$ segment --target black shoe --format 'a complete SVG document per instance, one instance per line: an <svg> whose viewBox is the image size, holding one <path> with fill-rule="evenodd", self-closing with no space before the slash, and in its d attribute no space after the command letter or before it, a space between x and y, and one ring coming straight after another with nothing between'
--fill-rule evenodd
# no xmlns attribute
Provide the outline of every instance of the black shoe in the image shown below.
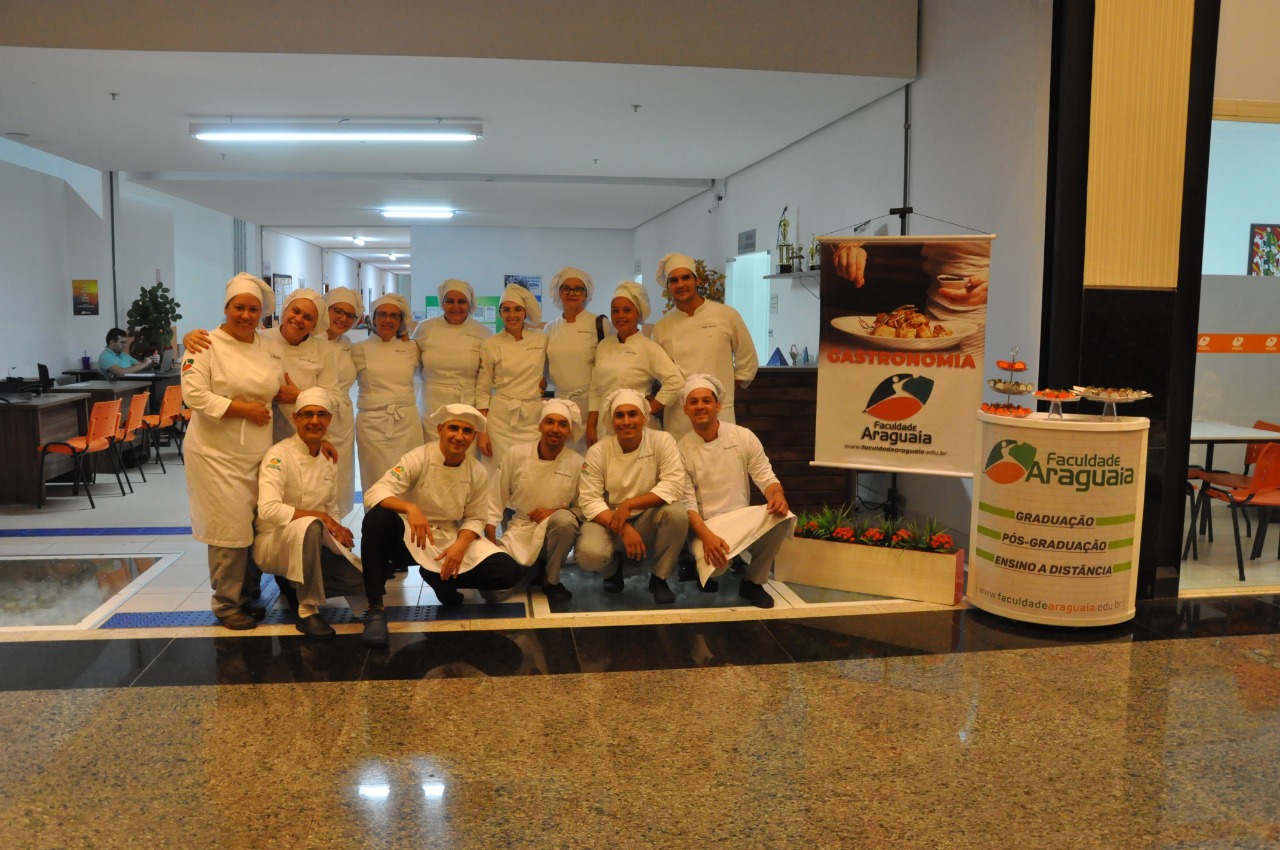
<svg viewBox="0 0 1280 850"><path fill-rule="evenodd" d="M544 594L549 604L559 604L566 603L572 599L572 594L563 584L559 583L554 584L543 582L542 589Z"/></svg>
<svg viewBox="0 0 1280 850"><path fill-rule="evenodd" d="M258 621L242 610L240 611L234 611L227 616L218 618L222 626L231 630L248 630L256 628Z"/></svg>
<svg viewBox="0 0 1280 850"><path fill-rule="evenodd" d="M260 605L252 605L247 603L241 606L241 611L250 617L256 622L260 622L266 618L266 608Z"/></svg>
<svg viewBox="0 0 1280 850"><path fill-rule="evenodd" d="M655 575L651 575L649 582L649 591L653 596L654 602L658 604L669 604L675 602L675 597L674 593L665 580L660 578Z"/></svg>
<svg viewBox="0 0 1280 850"><path fill-rule="evenodd" d="M698 581L698 575L696 561L692 558L682 555L678 562L678 580L681 582Z"/></svg>
<svg viewBox="0 0 1280 850"><path fill-rule="evenodd" d="M440 606L446 608L455 608L461 606L465 600L464 594L455 588L440 586L443 583L437 578L435 584L429 585L439 600Z"/></svg>
<svg viewBox="0 0 1280 850"><path fill-rule="evenodd" d="M744 578L741 583L739 591L739 596L758 608L767 609L774 607L774 600L764 587Z"/></svg>
<svg viewBox="0 0 1280 850"><path fill-rule="evenodd" d="M367 610L364 616L364 627L361 640L364 645L372 647L387 647L389 643L389 636L385 609Z"/></svg>
<svg viewBox="0 0 1280 850"><path fill-rule="evenodd" d="M739 556L736 556L731 559L730 566L730 570L734 573L741 574L745 572L746 564L744 560Z"/></svg>
<svg viewBox="0 0 1280 850"><path fill-rule="evenodd" d="M719 589L718 581L715 579L709 579L705 585L699 585L700 592L711 594L717 593Z"/></svg>
<svg viewBox="0 0 1280 850"><path fill-rule="evenodd" d="M300 618L295 625L296 629L306 637L317 639L325 639L334 637L337 632L318 614Z"/></svg>
<svg viewBox="0 0 1280 850"><path fill-rule="evenodd" d="M608 577L604 579L604 590L608 593L618 593L623 591L625 585L624 562L619 558L614 559L615 568L614 572Z"/></svg>

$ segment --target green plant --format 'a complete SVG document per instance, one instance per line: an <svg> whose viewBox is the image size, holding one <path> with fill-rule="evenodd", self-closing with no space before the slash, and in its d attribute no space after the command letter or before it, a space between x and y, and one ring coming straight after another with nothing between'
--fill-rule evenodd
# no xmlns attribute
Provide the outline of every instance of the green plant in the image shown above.
<svg viewBox="0 0 1280 850"><path fill-rule="evenodd" d="M825 506L814 512L798 512L794 535L798 537L844 543L942 553L955 552L954 540L946 527L931 518L921 521L887 518L882 516L863 519L857 517L852 506L846 504L836 507Z"/></svg>
<svg viewBox="0 0 1280 850"><path fill-rule="evenodd" d="M726 278L724 274L718 271L708 268L703 260L697 259L695 263L696 267L694 271L698 281L696 288L699 295L706 299L720 303L724 303L726 295ZM665 281L664 283L663 294L665 301L664 313L670 311L674 305L674 301L665 287Z"/></svg>
<svg viewBox="0 0 1280 850"><path fill-rule="evenodd" d="M130 354L140 359L162 350L172 344L174 323L183 317L177 312L180 304L171 297L171 292L160 281L153 286L141 288L139 297L132 304L126 314L128 320L127 333L134 338Z"/></svg>

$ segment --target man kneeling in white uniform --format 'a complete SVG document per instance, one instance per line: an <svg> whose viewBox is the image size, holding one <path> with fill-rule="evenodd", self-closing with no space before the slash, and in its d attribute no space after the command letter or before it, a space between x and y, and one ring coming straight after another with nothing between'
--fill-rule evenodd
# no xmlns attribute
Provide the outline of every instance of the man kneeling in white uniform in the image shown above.
<svg viewBox="0 0 1280 850"><path fill-rule="evenodd" d="M719 379L705 373L688 376L683 387L683 409L694 429L677 443L687 472L686 502L689 512L690 548L696 559L700 581L707 585L726 572L731 558L745 551L751 556L738 595L760 608L773 608L774 601L764 587L783 541L793 533L796 517L791 514L781 485L757 437L747 428L718 420L723 387ZM749 481L753 481L765 496L766 505L750 507Z"/></svg>
<svg viewBox="0 0 1280 850"><path fill-rule="evenodd" d="M311 638L329 638L336 633L319 615L319 608L329 596L364 597L364 588L359 559L350 552L352 533L341 525L336 487L337 466L319 452L332 418L333 403L330 394L318 387L299 392L292 416L296 434L273 445L260 464L258 505L252 555L262 571L276 575L283 594L296 609L298 631Z"/></svg>
<svg viewBox="0 0 1280 850"><path fill-rule="evenodd" d="M362 526L362 557L368 603L362 640L367 646L386 647L389 641L386 613L383 604L386 580L400 567L417 562L420 573L445 608L463 604L462 587L496 591L513 587L524 571L506 552L481 536L488 516L488 476L483 466L468 453L476 437L485 427L485 419L477 409L464 404L445 404L429 417L440 439L406 452L364 495L366 514Z"/></svg>
<svg viewBox="0 0 1280 850"><path fill-rule="evenodd" d="M519 564L536 569L536 563L542 561L544 569L543 591L550 603L568 602L573 594L559 582L561 568L578 535L580 519L576 509L583 457L566 444L571 439L580 439L583 431L579 409L572 400L550 399L542 402L538 427L540 440L512 447L503 458L491 486L490 516L484 532L487 538L507 551ZM508 507L515 512L500 540L496 537L496 529Z"/></svg>

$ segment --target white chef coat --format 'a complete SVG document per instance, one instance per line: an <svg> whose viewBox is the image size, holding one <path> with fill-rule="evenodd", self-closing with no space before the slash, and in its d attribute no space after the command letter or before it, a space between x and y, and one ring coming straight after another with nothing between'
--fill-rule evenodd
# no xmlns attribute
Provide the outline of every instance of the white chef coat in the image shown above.
<svg viewBox="0 0 1280 850"><path fill-rule="evenodd" d="M283 358L277 347L257 333L251 342L240 342L220 328L211 332L211 345L204 351L184 355L181 377L183 397L192 414L184 445L184 456L194 538L209 545L230 548L249 547L253 541L253 519L258 493L258 465L263 455L272 444L271 424L257 425L244 418L223 418L232 401L254 401L270 406L283 381Z"/></svg>
<svg viewBox="0 0 1280 850"><path fill-rule="evenodd" d="M293 518L295 509L321 511L340 521L339 506L336 489L337 467L321 454L312 457L307 446L296 434L274 444L263 457L259 467L258 512L254 523L257 532L253 545L254 560L264 572L282 576L294 582L303 582L303 545L306 532L312 523L323 521L315 517ZM362 567L358 558L335 540L326 528L322 540L327 548L344 557L358 569Z"/></svg>
<svg viewBox="0 0 1280 850"><path fill-rule="evenodd" d="M541 508L556 510L573 508L577 503L583 457L566 445L553 460L542 460L538 455L538 441L513 446L504 456L497 475L491 479L488 525L499 526L505 509L512 508L515 512L498 543L519 563L525 566L532 565L541 552L547 528L547 522L536 523L529 518L529 512Z"/></svg>
<svg viewBox="0 0 1280 850"><path fill-rule="evenodd" d="M668 354L685 375L704 373L714 375L725 387L724 397L719 399L722 408L718 418L722 422L734 422L735 382L743 387L752 381L758 369L758 360L754 343L740 314L732 307L705 299L691 316L674 307L655 324L653 338ZM669 413L664 412L663 427L679 439L691 430L691 426L678 403Z"/></svg>
<svg viewBox="0 0 1280 850"><path fill-rule="evenodd" d="M689 510L697 512L709 528L730 546L728 557L735 557L780 523L789 522L794 526L795 518L791 513L781 517L769 513L762 505L750 506L750 481L754 482L762 493L771 485L779 482L758 438L747 428L720 421L717 439L708 442L692 431L680 440L678 445L686 471L685 503ZM690 547L703 583L718 573L706 560L702 541L691 531Z"/></svg>
<svg viewBox="0 0 1280 850"><path fill-rule="evenodd" d="M488 476L483 466L468 454L458 467L447 467L437 441L416 448L405 454L374 484L365 490L364 501L367 510L389 497L415 502L429 522L434 540L424 550L414 544L409 526L405 523L405 544L417 563L429 570L440 572L440 553L456 540L461 530L470 530L478 536L469 546L460 571L468 571L486 558L503 550L483 538L483 532L488 513Z"/></svg>
<svg viewBox="0 0 1280 850"><path fill-rule="evenodd" d="M683 500L685 492L685 474L678 447L670 434L644 429L639 447L630 453L624 452L614 434L602 439L588 450L580 482L580 505L586 519L591 520L603 512L617 507L624 500L652 492L668 504ZM633 511L632 516L638 516L643 511Z"/></svg>
<svg viewBox="0 0 1280 850"><path fill-rule="evenodd" d="M503 456L514 445L538 439L538 418L542 397L541 383L546 365L547 336L544 332L526 327L519 341L505 329L482 342L479 375L476 388L475 408L488 411L486 427L492 449L492 457L484 459L485 467L495 474Z"/></svg>
<svg viewBox="0 0 1280 850"><path fill-rule="evenodd" d="M358 412L356 422L362 489L368 489L408 451L423 444L423 429L415 401L414 376L419 366L419 352L416 342L393 337L388 343L374 334L352 346L351 352L360 387L357 400Z"/></svg>
<svg viewBox="0 0 1280 850"><path fill-rule="evenodd" d="M332 348L327 341L312 334L297 345L290 345L281 334L278 326L260 332L279 346L284 359L284 371L300 391L314 387L323 388L335 401L337 396L337 373ZM283 440L295 434L292 416L296 406L290 404L276 404L273 414L273 438L277 441Z"/></svg>
<svg viewBox="0 0 1280 850"><path fill-rule="evenodd" d="M419 323L412 336L419 348L423 379L423 402L420 412L424 418L429 417L441 406L453 403L474 404L480 361L480 349L483 341L494 335L492 330L470 317L458 325L452 325L442 316ZM438 439L434 428L427 427L426 439L431 440Z"/></svg>
<svg viewBox="0 0 1280 850"><path fill-rule="evenodd" d="M613 390L623 388L632 389L647 397L650 393L653 380L661 381L661 387L656 396L657 401L669 409L679 405L679 392L683 384L683 374L667 353L654 341L637 332L624 341L619 341L617 334L611 334L598 344L589 397L588 410L600 412L603 401Z"/></svg>
<svg viewBox="0 0 1280 850"><path fill-rule="evenodd" d="M336 484L340 518L350 513L354 503L355 425L351 389L356 380L356 369L351 355L352 343L344 334L328 342L336 376L335 406L327 437L338 453Z"/></svg>

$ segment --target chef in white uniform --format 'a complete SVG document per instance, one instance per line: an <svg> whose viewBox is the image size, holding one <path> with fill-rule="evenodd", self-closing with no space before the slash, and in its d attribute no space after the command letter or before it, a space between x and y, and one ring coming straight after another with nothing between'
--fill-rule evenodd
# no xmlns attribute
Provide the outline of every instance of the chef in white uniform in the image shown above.
<svg viewBox="0 0 1280 850"><path fill-rule="evenodd" d="M540 435L537 441L513 447L504 457L492 482L489 518L485 528L485 537L499 545L524 567L533 567L541 560L544 568L543 591L549 602L560 603L569 601L573 594L560 583L560 570L578 535L580 516L576 510L583 457L567 444L582 432L581 415L572 400L555 398L543 401L538 426ZM515 512L500 539L495 536L507 509ZM526 570L527 580L536 569Z"/></svg>
<svg viewBox="0 0 1280 850"><path fill-rule="evenodd" d="M184 352L181 377L184 401L192 411L184 448L193 537L207 544L213 612L227 629L253 629L257 622L242 608L247 599L244 586L258 493L258 465L271 443L272 400L283 383L284 366L280 350L256 332L260 317L274 312L274 293L260 278L242 272L227 283L223 324L210 335L213 344L203 352Z"/></svg>
<svg viewBox="0 0 1280 850"><path fill-rule="evenodd" d="M424 421L441 406L454 403L474 404L480 364L480 348L483 341L494 335L491 329L471 317L476 308L474 290L468 282L451 278L444 281L437 289L443 315L417 324L411 337L419 347L422 367L423 385L421 411ZM427 441L436 439L434 427L424 427Z"/></svg>
<svg viewBox="0 0 1280 850"><path fill-rule="evenodd" d="M734 423L734 387L748 387L758 370L758 360L755 345L740 314L732 307L706 299L697 292L696 262L691 257L681 254L667 254L659 261L656 280L664 284L674 303L674 308L661 318L654 327L653 338L669 355L684 374L704 373L716 376L725 387L720 421ZM690 431L690 423L678 405L663 417L663 428L679 439Z"/></svg>
<svg viewBox="0 0 1280 850"><path fill-rule="evenodd" d="M416 343L406 338L410 313L407 301L399 294L386 294L372 304L374 333L352 347L352 358L359 384L357 404L356 430L362 490L367 490L407 452L423 444L423 426L416 407L414 377L419 365L419 350Z"/></svg>
<svg viewBox="0 0 1280 850"><path fill-rule="evenodd" d="M620 592L624 586L623 554L630 561L650 560L652 572L648 586L656 604L674 603L674 593L667 583L687 536L689 517L684 499L685 473L676 443L669 434L646 428L648 405L644 397L634 390L620 389L609 395L601 406L606 434L588 450L580 483L580 507L586 519L575 549L578 565L587 571L603 573L606 592Z"/></svg>
<svg viewBox="0 0 1280 850"><path fill-rule="evenodd" d="M462 604L461 588L500 591L514 586L524 571L504 550L482 537L489 506L488 476L483 466L468 453L476 435L485 429L485 418L474 408L460 403L441 407L431 418L439 439L418 447L401 457L364 495L366 513L362 526L361 553L369 607L366 613L363 640L369 646L387 646L388 639L384 597L386 579L400 567L414 563L443 606L450 607Z"/></svg>
<svg viewBox="0 0 1280 850"><path fill-rule="evenodd" d="M364 591L359 559L351 553L352 533L341 525L336 489L337 467L319 452L333 417L331 394L315 386L298 393L291 418L296 434L273 445L261 460L253 556L262 571L276 575L285 596L297 611L296 630L311 638L330 638L336 633L319 615L319 608L329 596L363 597Z"/></svg>
<svg viewBox="0 0 1280 850"><path fill-rule="evenodd" d="M513 284L506 287L500 299L499 312L504 325L503 330L481 343L480 369L476 389L475 406L488 417L486 430L477 439L486 469L493 475L508 450L515 445L535 441L538 437L538 418L542 397L542 384L546 361L547 336L543 331L528 327L527 323L541 322L540 306L532 292L521 286Z"/></svg>
<svg viewBox="0 0 1280 850"><path fill-rule="evenodd" d="M340 517L347 517L354 505L355 422L351 391L356 379L356 371L352 355L353 342L345 335L363 314L363 302L359 293L347 287L331 289L324 295L330 324L327 333L335 370L336 382L335 406L332 421L328 430L328 439L338 451L336 486Z"/></svg>
<svg viewBox="0 0 1280 850"><path fill-rule="evenodd" d="M302 390L318 387L331 394L337 394L337 377L332 348L325 337L329 322L329 308L322 295L314 290L303 288L290 292L282 302L280 322L262 333L280 345L284 357L286 378L285 384L277 395L273 419L273 437L277 442L294 435L292 416L296 396Z"/></svg>
<svg viewBox="0 0 1280 850"><path fill-rule="evenodd" d="M603 339L597 347L588 404L587 443L592 446L597 440L601 407L605 397L616 389L625 388L634 390L646 398L646 418L678 404L683 375L678 366L664 350L641 332L640 325L650 316L650 304L643 285L624 280L618 286L611 301L611 321L617 332ZM662 385L655 395L651 389L655 381ZM657 427L652 420L649 427Z"/></svg>
<svg viewBox="0 0 1280 850"><path fill-rule="evenodd" d="M548 290L553 303L562 310L562 315L546 323L543 329L547 336L547 372L557 398L570 400L577 406L584 424L588 414L588 399L597 346L600 340L613 331L605 318L587 310L586 306L594 296L594 283L590 274L575 267L564 267L551 279ZM586 452L586 444L580 436L571 443L571 448L580 453Z"/></svg>
<svg viewBox="0 0 1280 850"><path fill-rule="evenodd" d="M765 587L774 562L783 542L793 534L796 519L789 509L783 489L757 437L749 429L717 419L721 408L718 399L724 388L717 377L705 374L687 376L683 390L683 409L692 424L692 431L678 442L687 477L685 500L689 512L690 544L704 589L715 591L714 580L726 572L732 558L745 551L750 557L738 594L759 608L773 608L773 600ZM766 505L750 506L750 482L754 482L766 499Z"/></svg>

